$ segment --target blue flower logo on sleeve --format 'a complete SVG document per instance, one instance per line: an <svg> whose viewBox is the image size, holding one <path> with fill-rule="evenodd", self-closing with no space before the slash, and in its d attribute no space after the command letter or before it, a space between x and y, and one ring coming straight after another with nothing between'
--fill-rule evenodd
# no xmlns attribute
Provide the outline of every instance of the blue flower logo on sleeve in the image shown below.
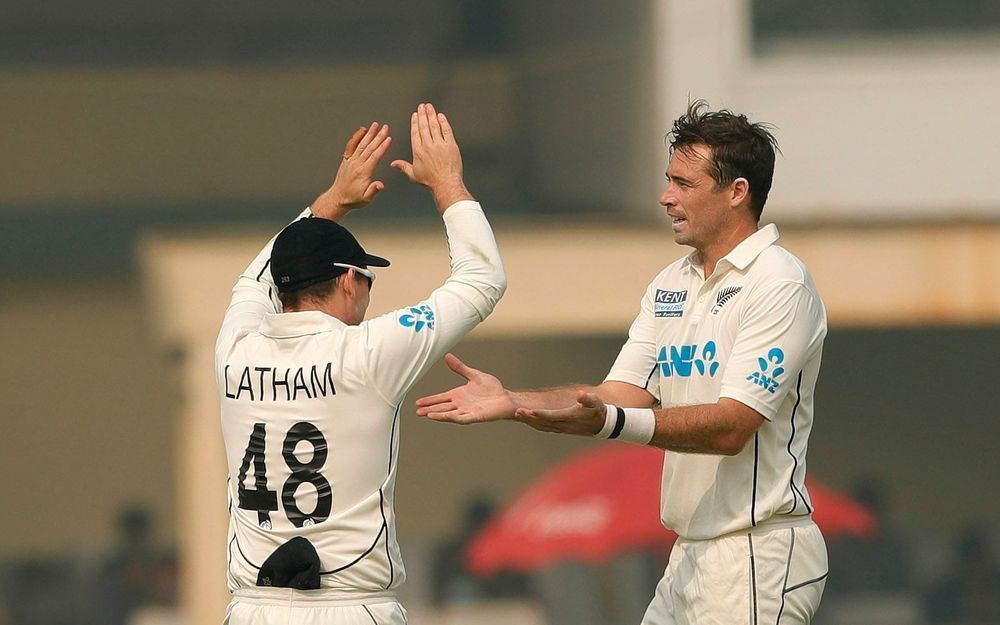
<svg viewBox="0 0 1000 625"><path fill-rule="evenodd" d="M780 385L780 381L777 378L783 374L785 370L781 365L784 360L784 352L779 348L775 347L768 351L766 358L762 357L758 357L758 366L760 370L754 372L745 379L752 382L773 394Z"/></svg>
<svg viewBox="0 0 1000 625"><path fill-rule="evenodd" d="M434 330L434 314L431 308L425 304L422 304L418 307L411 307L399 317L398 321L402 326L413 328L414 332L419 332L425 327L429 330Z"/></svg>

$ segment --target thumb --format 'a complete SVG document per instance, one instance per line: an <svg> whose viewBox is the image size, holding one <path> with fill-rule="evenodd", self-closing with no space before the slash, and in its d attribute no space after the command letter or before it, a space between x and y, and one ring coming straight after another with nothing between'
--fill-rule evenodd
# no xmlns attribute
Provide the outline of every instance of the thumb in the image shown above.
<svg viewBox="0 0 1000 625"><path fill-rule="evenodd" d="M578 395L577 400L580 404L588 408L596 408L601 406L604 404L597 395L592 393L580 392Z"/></svg>
<svg viewBox="0 0 1000 625"><path fill-rule="evenodd" d="M404 174L411 180L413 180L413 165L405 160L395 160L390 163L390 166L401 171Z"/></svg>
<svg viewBox="0 0 1000 625"><path fill-rule="evenodd" d="M384 184L380 181L373 181L367 188L363 196L364 200L367 202L371 202L380 191L384 189Z"/></svg>
<svg viewBox="0 0 1000 625"><path fill-rule="evenodd" d="M469 380L480 371L478 371L468 366L456 356L451 353L446 354L444 359L446 364L452 371L466 379Z"/></svg>

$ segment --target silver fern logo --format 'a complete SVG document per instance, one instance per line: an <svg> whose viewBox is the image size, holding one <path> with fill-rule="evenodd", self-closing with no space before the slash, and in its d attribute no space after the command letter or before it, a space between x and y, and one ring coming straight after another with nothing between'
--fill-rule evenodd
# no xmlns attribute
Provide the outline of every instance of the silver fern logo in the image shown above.
<svg viewBox="0 0 1000 625"><path fill-rule="evenodd" d="M712 315L717 315L725 304L742 290L742 286L732 286L720 290L717 294L717 300L711 311Z"/></svg>

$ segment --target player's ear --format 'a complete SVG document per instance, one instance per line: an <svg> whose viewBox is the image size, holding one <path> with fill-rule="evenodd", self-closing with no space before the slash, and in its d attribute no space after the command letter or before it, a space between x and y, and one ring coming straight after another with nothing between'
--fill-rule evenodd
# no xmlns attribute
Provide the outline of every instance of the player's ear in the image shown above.
<svg viewBox="0 0 1000 625"><path fill-rule="evenodd" d="M345 295L354 296L355 284L353 278L353 269L348 269L347 271L337 276L336 281L337 281L336 288L338 290L344 290Z"/></svg>
<svg viewBox="0 0 1000 625"><path fill-rule="evenodd" d="M749 200L750 191L748 179L741 177L734 180L730 185L730 202L732 207L737 207Z"/></svg>

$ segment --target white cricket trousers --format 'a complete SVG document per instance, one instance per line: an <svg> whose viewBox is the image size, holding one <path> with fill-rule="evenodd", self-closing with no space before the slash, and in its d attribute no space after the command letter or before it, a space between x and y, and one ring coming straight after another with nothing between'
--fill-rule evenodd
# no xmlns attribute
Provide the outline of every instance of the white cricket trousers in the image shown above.
<svg viewBox="0 0 1000 625"><path fill-rule="evenodd" d="M803 625L810 623L820 603L828 571L827 551L821 532L811 519L807 519L729 534L715 539L697 541L678 539L672 549L667 567L642 621L642 625Z"/></svg>
<svg viewBox="0 0 1000 625"><path fill-rule="evenodd" d="M280 588L249 588L236 591L227 609L224 625L406 625L406 612L392 592L355 594L335 593L326 590L304 591Z"/></svg>

